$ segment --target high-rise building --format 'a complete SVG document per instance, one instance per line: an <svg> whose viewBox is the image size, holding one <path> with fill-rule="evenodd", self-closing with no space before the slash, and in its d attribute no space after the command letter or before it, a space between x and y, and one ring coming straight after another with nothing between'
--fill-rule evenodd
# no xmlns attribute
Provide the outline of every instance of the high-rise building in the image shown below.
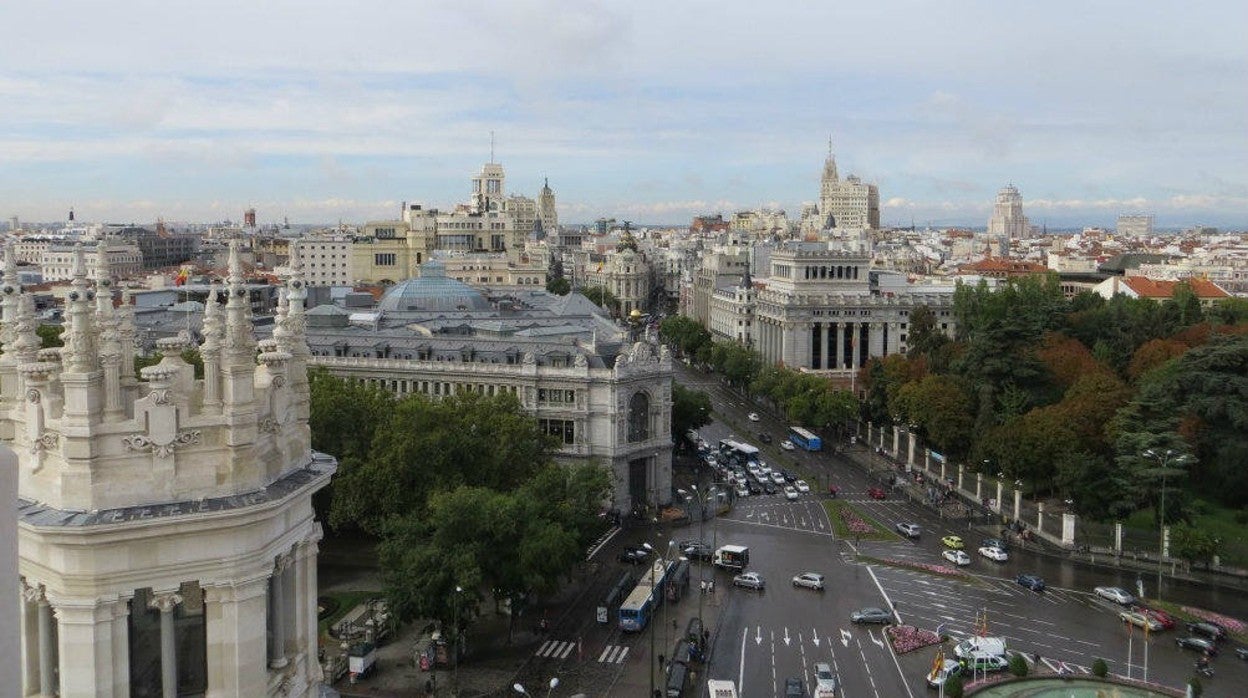
<svg viewBox="0 0 1248 698"><path fill-rule="evenodd" d="M1120 236L1143 237L1151 237L1154 232L1154 214L1124 214L1117 217L1116 231Z"/></svg>
<svg viewBox="0 0 1248 698"><path fill-rule="evenodd" d="M997 195L993 213L988 222L988 229L987 233L990 243L1001 243L1004 255L1008 250L1009 241L1022 239L1028 236L1030 232L1030 226L1027 218L1023 213L1022 198L1017 188L1010 184L1000 190Z"/></svg>
<svg viewBox="0 0 1248 698"><path fill-rule="evenodd" d="M874 184L864 183L857 176L849 175L844 181L839 178L834 154L829 143L829 150L821 179L819 211L821 228L879 229L880 220L878 187Z"/></svg>
<svg viewBox="0 0 1248 698"><path fill-rule="evenodd" d="M253 208L249 208L244 213L244 227L249 228L256 228L256 210Z"/></svg>
<svg viewBox="0 0 1248 698"><path fill-rule="evenodd" d="M114 308L115 286L106 256L101 254L89 280L83 250L77 247L70 291L66 295L64 347L41 350L32 296L20 290L12 247L6 257L0 301L0 433L20 458L17 510L20 587L20 694L63 697L189 695L252 697L317 695L322 673L317 658L317 547L322 531L312 512L312 494L327 484L337 465L333 458L311 451L304 304L306 289L296 257L288 273L271 340L255 342L237 240L231 244L224 299L215 288L207 301L202 331L203 380L180 355L190 345L185 335L161 339L161 362L134 372L136 326L128 292Z"/></svg>
<svg viewBox="0 0 1248 698"><path fill-rule="evenodd" d="M556 236L558 232L558 217L554 192L549 186L548 179L544 179L544 184L539 194L538 201L538 209L537 213L546 235Z"/></svg>

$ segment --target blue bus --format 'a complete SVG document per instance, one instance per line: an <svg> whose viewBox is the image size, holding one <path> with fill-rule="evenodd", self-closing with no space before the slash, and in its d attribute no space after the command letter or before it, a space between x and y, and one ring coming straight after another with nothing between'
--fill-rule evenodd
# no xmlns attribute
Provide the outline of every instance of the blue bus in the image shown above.
<svg viewBox="0 0 1248 698"><path fill-rule="evenodd" d="M820 437L801 427L797 426L790 427L788 436L790 441L796 446L805 450L813 452L822 450L822 443Z"/></svg>
<svg viewBox="0 0 1248 698"><path fill-rule="evenodd" d="M636 586L618 610L619 628L627 632L638 632L644 629L648 623L655 608L662 603L668 567L663 560L656 560L651 568L638 582Z"/></svg>

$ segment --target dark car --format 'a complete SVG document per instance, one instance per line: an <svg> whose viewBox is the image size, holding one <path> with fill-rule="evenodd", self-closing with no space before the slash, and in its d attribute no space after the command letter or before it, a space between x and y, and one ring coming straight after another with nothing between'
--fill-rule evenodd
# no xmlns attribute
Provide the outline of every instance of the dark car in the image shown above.
<svg viewBox="0 0 1248 698"><path fill-rule="evenodd" d="M649 555L649 551L644 548L638 547L629 547L622 551L617 557L618 561L636 565L645 562Z"/></svg>
<svg viewBox="0 0 1248 698"><path fill-rule="evenodd" d="M1216 656L1218 652L1217 646L1213 641L1199 637L1189 636L1185 637L1176 638L1176 645L1181 649L1187 649L1194 650L1210 654L1212 656Z"/></svg>
<svg viewBox="0 0 1248 698"><path fill-rule="evenodd" d="M753 480L748 483L747 487L751 495L758 495L763 493L763 489L757 480Z"/></svg>
<svg viewBox="0 0 1248 698"><path fill-rule="evenodd" d="M776 487L772 482L768 481L762 485L763 491L767 494L772 495L777 493L778 491Z"/></svg>
<svg viewBox="0 0 1248 698"><path fill-rule="evenodd" d="M1189 633L1193 635L1205 637L1215 641L1219 641L1225 639L1226 633L1225 629L1215 623L1201 621L1188 623L1186 627Z"/></svg>
<svg viewBox="0 0 1248 698"><path fill-rule="evenodd" d="M869 607L855 611L851 613L851 622L858 624L867 623L886 624L891 623L894 619L893 615L889 612L879 608L873 607Z"/></svg>
<svg viewBox="0 0 1248 698"><path fill-rule="evenodd" d="M785 680L785 698L806 698L807 694L805 690L804 683L802 678L790 677Z"/></svg>
<svg viewBox="0 0 1248 698"><path fill-rule="evenodd" d="M766 433L759 433L758 437L761 442L765 444L771 444L773 441L772 437Z"/></svg>
<svg viewBox="0 0 1248 698"><path fill-rule="evenodd" d="M1020 574L1016 579L1016 583L1033 591L1040 592L1044 591L1046 587L1044 580L1037 575L1025 574Z"/></svg>
<svg viewBox="0 0 1248 698"><path fill-rule="evenodd" d="M780 472L786 483L793 483L798 479L795 475L790 472L786 470L781 470Z"/></svg>
<svg viewBox="0 0 1248 698"><path fill-rule="evenodd" d="M713 555L713 551L710 546L704 543L696 542L688 542L688 544L681 547L681 551L683 555L691 559L707 560L711 559Z"/></svg>

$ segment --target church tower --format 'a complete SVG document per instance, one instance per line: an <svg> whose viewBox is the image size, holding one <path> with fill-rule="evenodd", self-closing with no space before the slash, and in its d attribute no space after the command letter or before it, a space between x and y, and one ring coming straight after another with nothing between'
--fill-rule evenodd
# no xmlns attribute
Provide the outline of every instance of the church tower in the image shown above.
<svg viewBox="0 0 1248 698"><path fill-rule="evenodd" d="M99 255L89 278L81 246L76 247L63 348L41 349L31 295L23 292L7 263L0 293L0 438L18 454L18 538L20 583L21 695L98 696L315 696L322 675L317 660L316 558L321 529L312 512L311 495L329 482L337 461L310 449L303 313L304 284L296 253L288 270L274 339L256 345L237 242L231 242L227 284L210 294L203 324L203 378L181 355L194 344L188 334L158 341L163 359L133 374L134 323L128 294L117 295L105 255Z"/></svg>
<svg viewBox="0 0 1248 698"><path fill-rule="evenodd" d="M557 236L558 232L558 219L554 192L549 186L548 180L544 180L544 185L540 192L538 199L538 216L544 230L547 235Z"/></svg>

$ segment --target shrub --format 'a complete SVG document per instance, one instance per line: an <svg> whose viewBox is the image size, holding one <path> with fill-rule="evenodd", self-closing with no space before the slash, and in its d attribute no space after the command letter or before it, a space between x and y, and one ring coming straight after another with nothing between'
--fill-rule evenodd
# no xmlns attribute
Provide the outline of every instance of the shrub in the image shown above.
<svg viewBox="0 0 1248 698"><path fill-rule="evenodd" d="M1193 676L1188 680L1188 685L1190 689L1190 695L1196 698L1199 698L1203 693L1203 685L1198 676Z"/></svg>
<svg viewBox="0 0 1248 698"><path fill-rule="evenodd" d="M948 698L963 698L964 691L962 678L958 676L953 676L946 679L944 686L944 695Z"/></svg>
<svg viewBox="0 0 1248 698"><path fill-rule="evenodd" d="M1104 659L1098 658L1094 661L1091 670L1094 675L1100 678L1106 677L1108 673L1108 667Z"/></svg>
<svg viewBox="0 0 1248 698"><path fill-rule="evenodd" d="M1017 677L1025 677L1028 673L1028 664L1021 654L1015 654L1010 657L1008 668L1010 673Z"/></svg>

